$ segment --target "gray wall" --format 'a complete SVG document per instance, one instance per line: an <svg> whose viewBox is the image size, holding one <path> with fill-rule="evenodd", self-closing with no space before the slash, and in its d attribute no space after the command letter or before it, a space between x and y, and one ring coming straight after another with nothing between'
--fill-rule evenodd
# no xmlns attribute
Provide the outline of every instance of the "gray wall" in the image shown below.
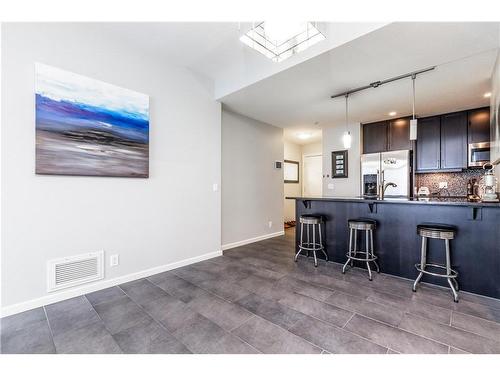
<svg viewBox="0 0 500 375"><path fill-rule="evenodd" d="M91 24L4 24L2 30L2 94L2 259L2 313L9 313L82 293L91 288L99 289L112 283L142 277L146 274L220 253L220 193L212 190L213 183L220 183L221 167L221 146L220 142L221 106L213 98L212 92L186 69L170 66L156 56L149 56L134 49L118 36L114 39L96 31ZM150 95L150 179L35 175L34 62L43 63ZM104 250L106 255L105 281L51 294L46 293L46 260L100 250ZM120 254L120 266L108 268L109 254Z"/></svg>
<svg viewBox="0 0 500 375"><path fill-rule="evenodd" d="M273 162L279 160L283 160L283 129L269 125L229 111L223 108L222 113L222 247L239 242L283 231L283 170L274 169ZM272 221L272 227L268 226L268 221Z"/></svg>

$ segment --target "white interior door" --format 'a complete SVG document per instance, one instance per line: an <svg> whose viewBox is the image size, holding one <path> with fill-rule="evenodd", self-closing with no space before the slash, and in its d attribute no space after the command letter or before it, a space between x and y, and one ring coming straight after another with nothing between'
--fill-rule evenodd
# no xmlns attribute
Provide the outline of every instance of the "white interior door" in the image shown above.
<svg viewBox="0 0 500 375"><path fill-rule="evenodd" d="M313 197L322 195L322 155L313 155L311 156L304 156L303 165L303 196Z"/></svg>

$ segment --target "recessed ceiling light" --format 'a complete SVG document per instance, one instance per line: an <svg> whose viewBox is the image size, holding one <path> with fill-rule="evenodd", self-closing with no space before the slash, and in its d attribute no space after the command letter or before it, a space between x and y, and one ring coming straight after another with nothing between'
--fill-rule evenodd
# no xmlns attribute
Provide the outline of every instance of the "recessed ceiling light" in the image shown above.
<svg viewBox="0 0 500 375"><path fill-rule="evenodd" d="M308 139L312 137L312 135L313 134L304 132L302 133L297 133L296 136L300 139L304 140Z"/></svg>
<svg viewBox="0 0 500 375"><path fill-rule="evenodd" d="M392 111L390 113L389 111L389 116L395 116L397 113L398 112Z"/></svg>
<svg viewBox="0 0 500 375"><path fill-rule="evenodd" d="M484 98L488 98L491 97L491 92L488 92L484 94Z"/></svg>

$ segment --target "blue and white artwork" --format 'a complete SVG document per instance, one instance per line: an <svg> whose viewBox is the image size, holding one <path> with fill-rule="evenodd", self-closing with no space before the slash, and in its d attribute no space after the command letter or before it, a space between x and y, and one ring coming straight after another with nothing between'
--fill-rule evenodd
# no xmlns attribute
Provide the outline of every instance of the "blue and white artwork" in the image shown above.
<svg viewBox="0 0 500 375"><path fill-rule="evenodd" d="M148 178L149 174L149 96L43 64L36 64L36 174L99 176L132 177Z"/></svg>

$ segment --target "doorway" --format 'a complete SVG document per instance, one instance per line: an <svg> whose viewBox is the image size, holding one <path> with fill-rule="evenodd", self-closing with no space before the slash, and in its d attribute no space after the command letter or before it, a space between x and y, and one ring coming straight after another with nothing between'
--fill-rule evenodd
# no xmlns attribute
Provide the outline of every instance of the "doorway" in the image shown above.
<svg viewBox="0 0 500 375"><path fill-rule="evenodd" d="M303 155L303 177L302 192L302 196L309 197L317 197L322 195L322 154L315 154L313 155Z"/></svg>

